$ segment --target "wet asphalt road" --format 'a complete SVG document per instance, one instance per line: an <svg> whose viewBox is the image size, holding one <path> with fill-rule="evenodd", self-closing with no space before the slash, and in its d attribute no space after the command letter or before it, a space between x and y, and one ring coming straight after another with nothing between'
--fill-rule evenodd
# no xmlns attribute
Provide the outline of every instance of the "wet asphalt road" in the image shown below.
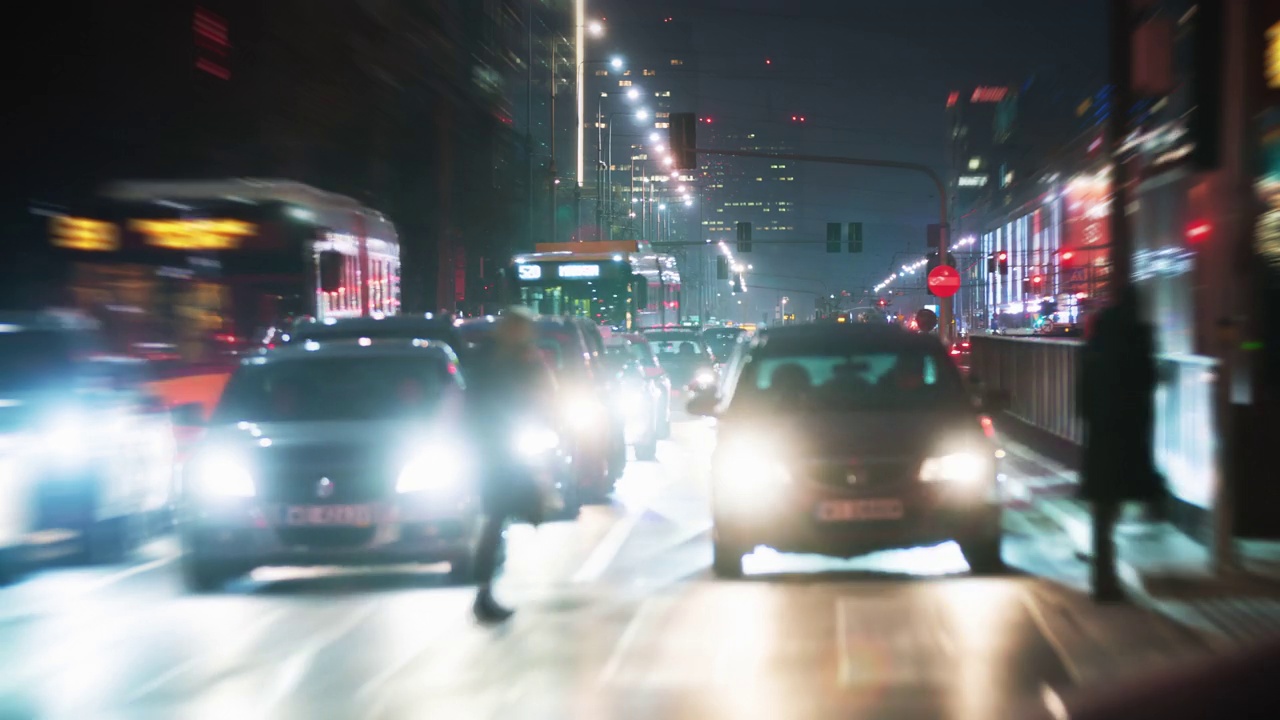
<svg viewBox="0 0 1280 720"><path fill-rule="evenodd" d="M190 596L180 589L172 539L158 539L127 567L47 569L0 591L0 718L681 718L927 717L996 719L1160 662L1200 655L1204 647L1188 633L1134 607L1094 607L1081 593L1087 572L1059 531L1027 508L1007 516L1009 575L991 578L971 577L958 549L952 544L841 561L758 552L747 559L748 579L729 583L712 578L705 468L709 421L680 421L656 463L632 463L612 506L586 508L576 522L512 528L508 563L498 594L520 612L502 628L478 627L470 617L471 588L449 585L441 568L261 570L216 596ZM1034 472L1013 464L1010 475Z"/></svg>

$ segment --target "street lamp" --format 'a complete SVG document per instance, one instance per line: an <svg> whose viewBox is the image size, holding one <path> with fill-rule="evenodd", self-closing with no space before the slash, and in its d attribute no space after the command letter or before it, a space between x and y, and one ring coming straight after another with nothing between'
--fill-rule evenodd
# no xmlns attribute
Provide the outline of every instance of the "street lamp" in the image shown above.
<svg viewBox="0 0 1280 720"><path fill-rule="evenodd" d="M604 34L604 25L599 21L591 21L587 26L587 31L594 37L602 37Z"/></svg>
<svg viewBox="0 0 1280 720"><path fill-rule="evenodd" d="M648 119L649 113L647 109L640 108L642 109L637 110L635 114L636 119L643 121Z"/></svg>
<svg viewBox="0 0 1280 720"><path fill-rule="evenodd" d="M624 62L621 57L613 57L610 62L610 66L616 70L622 69Z"/></svg>
<svg viewBox="0 0 1280 720"><path fill-rule="evenodd" d="M649 138L650 142L656 143L660 141L661 137L660 133L655 131L650 133ZM658 149L660 150L660 145Z"/></svg>
<svg viewBox="0 0 1280 720"><path fill-rule="evenodd" d="M640 98L640 93L639 89L632 87L627 91L626 96L628 99L633 100Z"/></svg>

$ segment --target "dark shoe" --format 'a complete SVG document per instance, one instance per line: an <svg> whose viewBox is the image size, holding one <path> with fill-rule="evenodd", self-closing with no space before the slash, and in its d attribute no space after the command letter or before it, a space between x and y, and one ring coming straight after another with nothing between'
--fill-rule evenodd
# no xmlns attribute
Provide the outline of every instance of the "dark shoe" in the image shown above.
<svg viewBox="0 0 1280 720"><path fill-rule="evenodd" d="M494 624L506 621L513 615L514 611L499 604L494 598L490 591L482 589L477 595L473 607L473 612L478 622L489 624Z"/></svg>

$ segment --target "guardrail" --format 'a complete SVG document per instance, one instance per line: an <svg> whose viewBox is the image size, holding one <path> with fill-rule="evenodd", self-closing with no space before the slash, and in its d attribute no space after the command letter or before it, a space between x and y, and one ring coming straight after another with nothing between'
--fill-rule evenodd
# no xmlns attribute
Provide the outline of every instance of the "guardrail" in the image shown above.
<svg viewBox="0 0 1280 720"><path fill-rule="evenodd" d="M1083 427L1077 399L1082 341L1044 338L1018 338L990 335L970 336L971 348L970 376L993 388L1009 393L1008 414L1028 425L1079 447L1083 442ZM1209 507L1216 469L1217 437L1214 428L1214 384L1217 378L1217 360L1203 356L1183 354L1161 354L1156 357L1158 380L1154 400L1153 448L1157 467L1165 476L1172 495L1199 507Z"/></svg>
<svg viewBox="0 0 1280 720"><path fill-rule="evenodd" d="M1076 445L1083 443L1083 427L1078 412L1076 390L1079 373L1079 354L1084 343L1076 340L1041 338L1016 338L991 335L970 336L971 348L970 375L989 387L1004 390L1009 394L1008 414L1025 423Z"/></svg>

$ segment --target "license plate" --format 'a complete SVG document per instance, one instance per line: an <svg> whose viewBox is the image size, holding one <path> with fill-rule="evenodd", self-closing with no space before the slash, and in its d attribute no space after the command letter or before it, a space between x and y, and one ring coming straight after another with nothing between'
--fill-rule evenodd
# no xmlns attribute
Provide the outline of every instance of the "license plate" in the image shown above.
<svg viewBox="0 0 1280 720"><path fill-rule="evenodd" d="M369 505L324 505L320 506L289 506L284 509L284 524L290 526L339 526L366 527L373 524L373 507Z"/></svg>
<svg viewBox="0 0 1280 720"><path fill-rule="evenodd" d="M866 499L864 500L830 500L819 503L817 507L817 517L820 521L829 522L894 520L903 518L903 505L900 499Z"/></svg>

